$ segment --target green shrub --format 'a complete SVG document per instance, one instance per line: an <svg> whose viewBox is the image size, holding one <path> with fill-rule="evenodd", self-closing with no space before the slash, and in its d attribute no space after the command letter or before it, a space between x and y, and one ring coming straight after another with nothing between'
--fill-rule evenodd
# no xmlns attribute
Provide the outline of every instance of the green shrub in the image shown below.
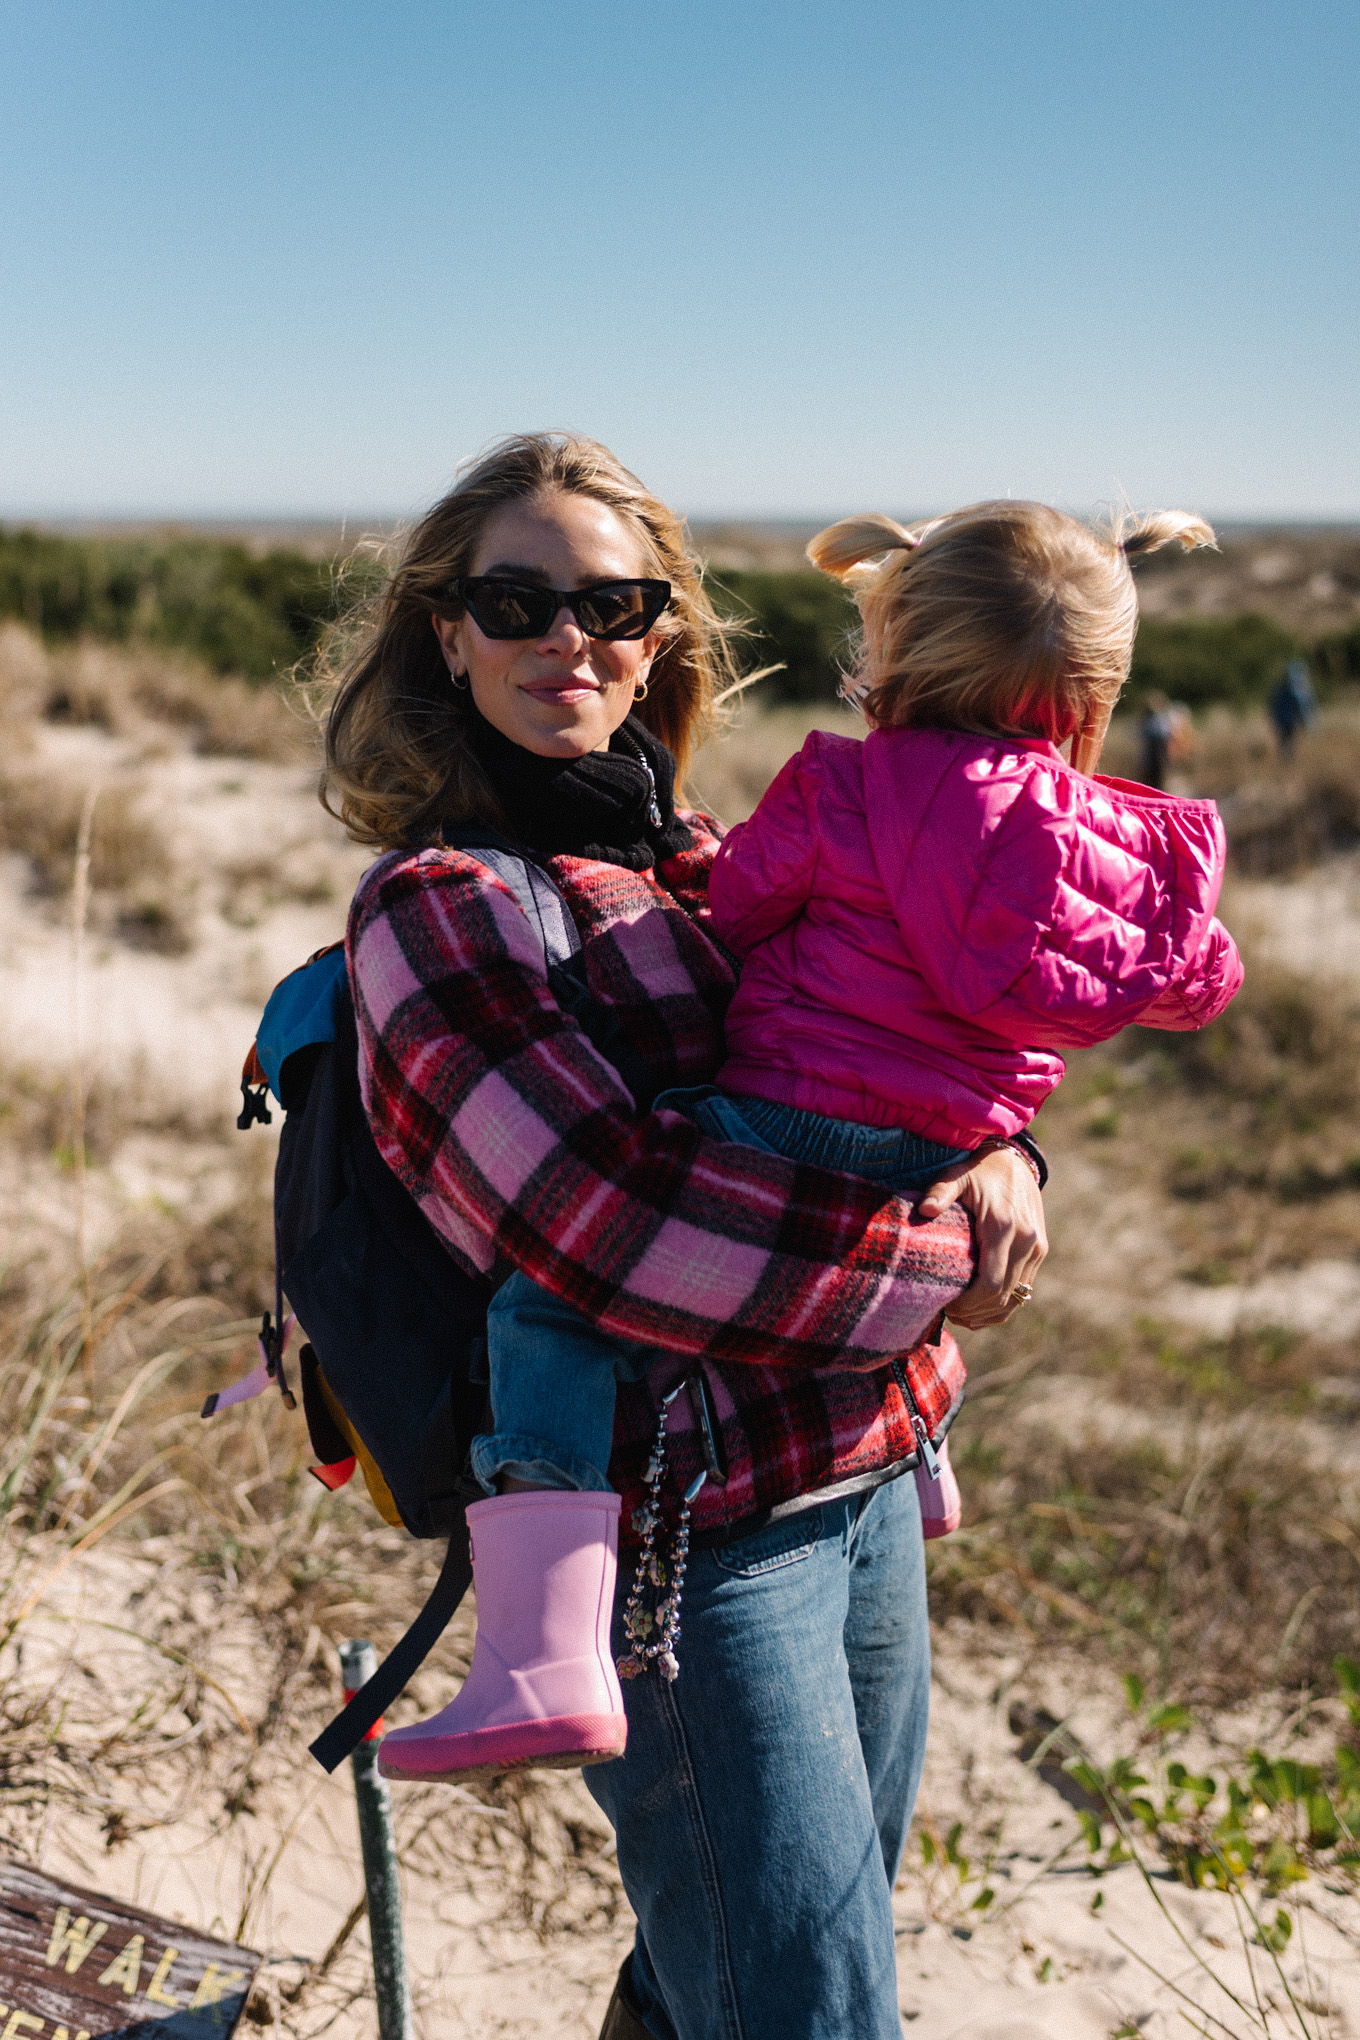
<svg viewBox="0 0 1360 2040"><path fill-rule="evenodd" d="M851 662L853 633L859 620L854 604L833 580L813 572L767 572L730 570L708 578L708 586L719 612L748 622L743 661L749 668L781 663L784 670L759 685L760 697L769 702L831 701L835 696L842 670Z"/></svg>
<svg viewBox="0 0 1360 2040"><path fill-rule="evenodd" d="M1360 625L1346 632L1331 634L1319 639L1313 649L1314 677L1320 693L1325 694L1337 687L1342 687L1360 682Z"/></svg>
<svg viewBox="0 0 1360 2040"><path fill-rule="evenodd" d="M1128 694L1129 705L1136 705L1154 689L1194 707L1220 702L1242 707L1260 702L1279 678L1287 661L1303 649L1299 640L1272 619L1251 613L1218 620L1163 620L1151 616L1140 623L1135 644Z"/></svg>
<svg viewBox="0 0 1360 2040"><path fill-rule="evenodd" d="M213 669L263 680L309 652L334 608L331 566L290 549L254 554L246 545L199 538L83 539L0 527L0 615L19 619L51 640L90 636L122 642L135 639L189 652Z"/></svg>

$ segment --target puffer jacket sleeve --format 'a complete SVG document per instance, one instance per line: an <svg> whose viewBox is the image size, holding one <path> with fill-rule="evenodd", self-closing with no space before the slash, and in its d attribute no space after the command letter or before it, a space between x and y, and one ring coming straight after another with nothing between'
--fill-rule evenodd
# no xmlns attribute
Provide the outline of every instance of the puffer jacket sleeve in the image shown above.
<svg viewBox="0 0 1360 2040"><path fill-rule="evenodd" d="M816 778L815 754L811 738L803 750L788 761L766 791L753 817L729 830L716 857L709 882L709 905L716 934L740 956L795 919L810 896L817 869Z"/></svg>
<svg viewBox="0 0 1360 2040"><path fill-rule="evenodd" d="M1193 1031L1207 1026L1222 1015L1242 985L1245 970L1233 938L1217 918L1211 919L1205 940L1183 975L1138 1015L1141 1026L1170 1031Z"/></svg>
<svg viewBox="0 0 1360 2040"><path fill-rule="evenodd" d="M920 968L946 1009L973 1019L995 1037L1018 1047L1073 1049L1107 1039L1129 1024L1195 1029L1217 1017L1241 985L1242 968L1231 938L1213 917L1225 866L1222 822L1210 801L1156 800L1122 782L1085 780L1065 769L1026 764L986 788L987 830L979 829L978 808L953 774L931 810L931 827L918 836L898 917L907 928L935 868L931 939L914 947Z"/></svg>
<svg viewBox="0 0 1360 2040"><path fill-rule="evenodd" d="M999 878L1009 856L1024 858L1026 838L1042 836L1054 846L1056 867L1052 902L1026 970L983 1018L1036 1046L1074 1047L1106 1039L1131 1023L1193 1030L1217 1018L1240 987L1243 969L1230 935L1213 916L1225 869L1226 843L1221 820L1211 803L1183 801L1135 805L1070 782L1056 787L1057 807L1049 815L1027 800L1016 804L1012 845L1002 833L993 856ZM1046 857L1039 850L1031 868L1043 871ZM1064 806L1061 795L1075 792L1077 798Z"/></svg>
<svg viewBox="0 0 1360 2040"><path fill-rule="evenodd" d="M907 1204L855 1178L791 1163L767 1152L706 1140L678 1113L638 1114L614 1072L552 998L539 949L512 894L466 853L431 850L383 858L362 881L351 913L348 955L360 1040L360 1080L371 1125L384 1158L458 1256L479 1271L517 1267L611 1333L703 1357L806 1369L833 1365L868 1370L915 1346L938 1313L972 1278L971 1231L960 1213L917 1225Z"/></svg>

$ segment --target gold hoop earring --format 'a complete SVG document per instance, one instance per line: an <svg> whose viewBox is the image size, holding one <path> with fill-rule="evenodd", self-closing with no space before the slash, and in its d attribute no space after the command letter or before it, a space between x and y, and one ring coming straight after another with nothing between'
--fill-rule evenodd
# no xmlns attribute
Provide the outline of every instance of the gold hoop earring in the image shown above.
<svg viewBox="0 0 1360 2040"><path fill-rule="evenodd" d="M641 702L647 698L649 691L649 684L645 675L635 686L634 701Z"/></svg>

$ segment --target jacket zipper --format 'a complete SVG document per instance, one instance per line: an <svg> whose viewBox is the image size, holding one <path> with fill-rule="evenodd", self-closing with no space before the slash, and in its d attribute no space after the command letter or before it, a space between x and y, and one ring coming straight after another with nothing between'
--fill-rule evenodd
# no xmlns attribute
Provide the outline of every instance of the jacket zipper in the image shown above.
<svg viewBox="0 0 1360 2040"><path fill-rule="evenodd" d="M911 1426L917 1442L918 1450L931 1480L938 1480L940 1473L940 1462L932 1443L918 1402L899 1360L894 1358L890 1364L895 1379L909 1407Z"/></svg>

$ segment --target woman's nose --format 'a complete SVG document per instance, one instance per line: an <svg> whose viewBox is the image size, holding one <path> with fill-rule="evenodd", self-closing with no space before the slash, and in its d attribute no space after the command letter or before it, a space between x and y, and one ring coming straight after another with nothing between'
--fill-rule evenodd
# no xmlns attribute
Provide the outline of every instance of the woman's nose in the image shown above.
<svg viewBox="0 0 1360 2040"><path fill-rule="evenodd" d="M540 645L549 650L560 652L566 651L577 652L584 647L586 639L570 608L564 603L559 607L548 629L539 641Z"/></svg>

